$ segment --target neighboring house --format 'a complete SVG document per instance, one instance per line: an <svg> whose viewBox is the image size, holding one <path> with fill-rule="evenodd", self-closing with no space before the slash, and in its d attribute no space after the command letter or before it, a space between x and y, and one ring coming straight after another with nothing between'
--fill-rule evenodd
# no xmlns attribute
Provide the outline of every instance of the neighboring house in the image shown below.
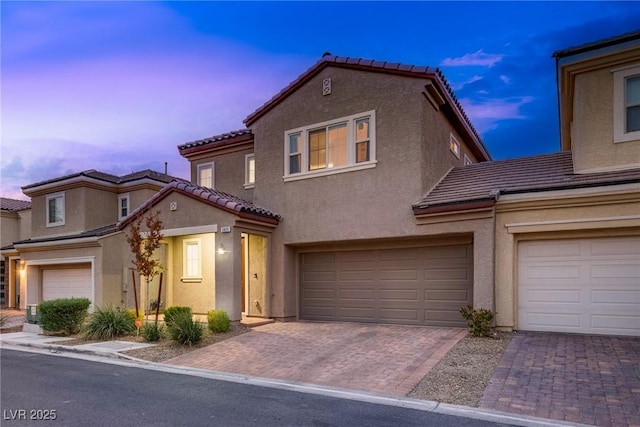
<svg viewBox="0 0 640 427"><path fill-rule="evenodd" d="M417 221L428 226L440 227L445 224L466 224L473 220L495 228L495 249L481 254L478 261L495 267L495 306L498 326L512 329L640 336L640 31L607 40L556 52L562 153L478 164L454 169L414 207Z"/></svg>
<svg viewBox="0 0 640 427"><path fill-rule="evenodd" d="M1 197L0 200L0 247L3 248L3 255L0 259L0 307L19 307L19 303L20 260L16 252L12 253L7 250L7 257L4 256L4 247L9 248L13 242L26 238L30 235L31 227L31 201L19 200Z"/></svg>
<svg viewBox="0 0 640 427"><path fill-rule="evenodd" d="M29 238L14 238L12 244L2 248L2 255L10 260L20 259L20 284L9 291L20 295L19 308L25 308L27 304L36 304L43 300L67 297L87 297L96 305L108 304L133 306L130 255L124 234L116 230L116 223L125 218L136 208L148 200L166 185L176 179L165 174L147 170L119 177L94 170L90 170L29 185L22 188L25 195L31 197L31 213L30 230L24 232Z"/></svg>

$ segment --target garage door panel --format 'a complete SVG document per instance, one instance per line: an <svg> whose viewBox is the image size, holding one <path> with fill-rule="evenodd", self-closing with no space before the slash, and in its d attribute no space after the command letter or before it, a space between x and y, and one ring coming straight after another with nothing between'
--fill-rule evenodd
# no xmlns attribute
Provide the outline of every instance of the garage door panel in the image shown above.
<svg viewBox="0 0 640 427"><path fill-rule="evenodd" d="M43 275L43 300L49 300L61 298L89 298L93 303L91 272L91 268L75 268L73 269L44 269L42 273Z"/></svg>
<svg viewBox="0 0 640 427"><path fill-rule="evenodd" d="M308 271L304 273L304 280L308 282L333 282L335 279L335 272L331 271Z"/></svg>
<svg viewBox="0 0 640 427"><path fill-rule="evenodd" d="M472 303L473 285L472 281L473 261L471 245L392 249L344 252L335 252L335 265L324 264L323 269L336 271L338 280L321 282L335 289L335 320L390 323L465 326L465 322L459 312L460 307ZM300 315L302 319L323 320L308 309L311 296L306 290L315 288L319 282L312 281L308 271L313 272L317 265L301 263L301 290ZM320 259L319 257L307 257L305 253L301 258ZM329 313L325 311L321 314L325 320ZM425 314L433 311L438 313L434 315Z"/></svg>
<svg viewBox="0 0 640 427"><path fill-rule="evenodd" d="M567 241L550 241L520 242L518 249L518 323L520 329L565 332L618 334L640 336L640 241L640 237L617 237L611 238L578 239ZM559 254L558 247L563 249L562 255L545 259L542 254Z"/></svg>
<svg viewBox="0 0 640 427"><path fill-rule="evenodd" d="M319 289L304 289L304 299L307 301L320 300L324 299L335 300L335 291L333 288L327 289Z"/></svg>

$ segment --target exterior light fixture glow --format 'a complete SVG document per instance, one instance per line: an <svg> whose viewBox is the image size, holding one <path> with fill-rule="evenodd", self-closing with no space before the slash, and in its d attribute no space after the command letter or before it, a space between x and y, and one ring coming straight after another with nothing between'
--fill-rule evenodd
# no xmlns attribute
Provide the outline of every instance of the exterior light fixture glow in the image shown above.
<svg viewBox="0 0 640 427"><path fill-rule="evenodd" d="M225 250L223 245L221 243L217 251L218 254L221 255L225 254Z"/></svg>

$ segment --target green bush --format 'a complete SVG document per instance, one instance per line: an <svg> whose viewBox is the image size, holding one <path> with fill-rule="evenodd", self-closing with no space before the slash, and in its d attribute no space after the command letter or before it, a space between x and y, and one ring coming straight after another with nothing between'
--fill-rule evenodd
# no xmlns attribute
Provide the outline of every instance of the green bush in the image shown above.
<svg viewBox="0 0 640 427"><path fill-rule="evenodd" d="M212 332L216 333L220 333L227 332L230 328L230 320L225 310L211 310L207 312L208 327Z"/></svg>
<svg viewBox="0 0 640 427"><path fill-rule="evenodd" d="M88 322L84 328L84 335L89 338L108 340L120 336L132 333L136 331L135 322L135 314L127 310L121 310L112 306L99 308L90 316Z"/></svg>
<svg viewBox="0 0 640 427"><path fill-rule="evenodd" d="M144 323L140 329L140 335L143 337L145 341L150 342L154 342L159 340L164 334L164 325L159 325L155 323Z"/></svg>
<svg viewBox="0 0 640 427"><path fill-rule="evenodd" d="M494 314L489 309L474 309L472 305L467 306L460 309L461 316L466 320L471 336L476 337L487 337L491 335L492 325Z"/></svg>
<svg viewBox="0 0 640 427"><path fill-rule="evenodd" d="M60 333L68 335L74 334L80 331L82 324L88 313L88 309L91 303L89 299L85 298L64 298L59 299L44 301L39 304L39 308L41 315L41 326L46 331Z"/></svg>
<svg viewBox="0 0 640 427"><path fill-rule="evenodd" d="M193 315L190 307L174 306L164 309L164 321L167 327L169 327L173 321L174 318L182 313L188 314L189 318Z"/></svg>
<svg viewBox="0 0 640 427"><path fill-rule="evenodd" d="M200 323L194 322L190 312L183 311L173 316L171 321L167 327L171 339L185 345L192 345L201 341L204 332L204 328Z"/></svg>

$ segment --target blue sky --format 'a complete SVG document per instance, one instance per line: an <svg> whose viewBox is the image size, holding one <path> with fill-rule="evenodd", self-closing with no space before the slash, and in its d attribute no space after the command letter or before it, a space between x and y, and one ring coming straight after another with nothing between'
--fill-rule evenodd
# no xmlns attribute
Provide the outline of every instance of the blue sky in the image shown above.
<svg viewBox="0 0 640 427"><path fill-rule="evenodd" d="M640 29L640 2L268 2L18 2L0 2L1 113L0 192L4 197L23 198L20 186L90 168L120 175L146 168L162 171L166 160L171 174L188 178L188 162L179 156L176 145L243 127L243 119L317 61L323 53L440 67L496 160L559 150L554 51Z"/></svg>

